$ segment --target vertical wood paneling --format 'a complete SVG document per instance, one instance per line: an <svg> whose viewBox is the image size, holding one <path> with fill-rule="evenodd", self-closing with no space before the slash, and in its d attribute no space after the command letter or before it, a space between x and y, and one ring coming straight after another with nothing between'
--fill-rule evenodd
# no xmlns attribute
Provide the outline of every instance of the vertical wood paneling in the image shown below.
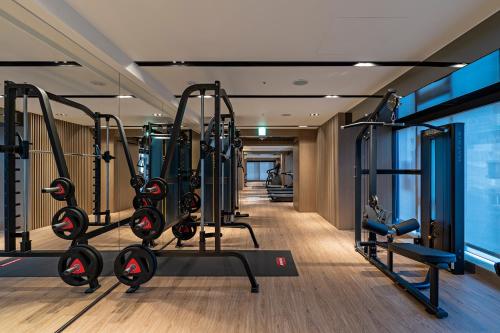
<svg viewBox="0 0 500 333"><path fill-rule="evenodd" d="M317 153L316 146L316 140L317 136L316 131L304 130L299 132L298 140L294 145L293 153L294 179L294 208L301 212L312 212L316 211L316 195L317 191L316 186L317 162L316 157Z"/></svg>
<svg viewBox="0 0 500 333"><path fill-rule="evenodd" d="M353 226L353 207L354 194L353 190L354 184L353 173L354 157L354 141L357 133L349 130L341 131L340 126L345 123L345 114L337 114L319 128L317 134L317 176L316 180L317 190L316 196L317 206L317 212L336 227L342 229L351 229Z"/></svg>
<svg viewBox="0 0 500 333"><path fill-rule="evenodd" d="M30 230L50 225L52 217L56 211L66 204L55 200L49 195L41 193L41 188L49 186L52 180L58 177L57 169L55 163L53 154L32 152L30 158ZM75 185L75 192L79 207L91 214L92 208L93 157L71 156L67 155L66 160L71 178ZM67 122L56 120L56 126L59 134L64 153L76 153L93 154L93 136L91 128ZM30 138L32 150L51 151L51 148L43 117L37 114L30 114Z"/></svg>

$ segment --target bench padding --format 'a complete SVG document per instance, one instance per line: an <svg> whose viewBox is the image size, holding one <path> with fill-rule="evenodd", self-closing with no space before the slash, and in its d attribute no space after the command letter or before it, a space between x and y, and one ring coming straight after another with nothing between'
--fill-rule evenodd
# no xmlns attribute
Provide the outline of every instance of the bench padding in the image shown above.
<svg viewBox="0 0 500 333"><path fill-rule="evenodd" d="M422 263L437 264L441 264L445 263L447 264L455 262L456 258L455 254L436 249L429 248L424 246L410 243L389 243L388 246L388 250L401 255Z"/></svg>

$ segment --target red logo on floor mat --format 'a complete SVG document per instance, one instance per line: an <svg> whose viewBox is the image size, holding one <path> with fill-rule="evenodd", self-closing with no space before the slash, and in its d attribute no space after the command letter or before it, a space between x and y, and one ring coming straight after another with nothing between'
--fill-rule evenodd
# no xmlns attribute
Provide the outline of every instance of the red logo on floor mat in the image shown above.
<svg viewBox="0 0 500 333"><path fill-rule="evenodd" d="M286 267L286 261L285 257L276 257L276 262L277 266L282 267Z"/></svg>

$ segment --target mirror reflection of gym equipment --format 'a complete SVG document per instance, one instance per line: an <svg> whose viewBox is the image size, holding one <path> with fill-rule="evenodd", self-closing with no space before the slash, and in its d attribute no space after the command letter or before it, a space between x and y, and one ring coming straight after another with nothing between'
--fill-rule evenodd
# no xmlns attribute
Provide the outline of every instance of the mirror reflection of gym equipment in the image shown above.
<svg viewBox="0 0 500 333"><path fill-rule="evenodd" d="M196 3L187 1L7 0L0 3L0 222L0 332L497 332L500 315L500 17L498 1L378 1L375 6L361 1L229 1Z"/></svg>

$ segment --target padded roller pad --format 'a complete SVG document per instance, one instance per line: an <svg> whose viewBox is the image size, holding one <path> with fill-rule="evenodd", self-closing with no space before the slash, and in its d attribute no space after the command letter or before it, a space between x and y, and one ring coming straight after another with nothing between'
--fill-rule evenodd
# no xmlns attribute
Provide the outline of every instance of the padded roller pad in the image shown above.
<svg viewBox="0 0 500 333"><path fill-rule="evenodd" d="M363 222L363 228L370 231L383 236L387 235L389 231L389 227L387 225L372 220L368 220L368 221Z"/></svg>
<svg viewBox="0 0 500 333"><path fill-rule="evenodd" d="M452 253L436 249L429 248L421 245L409 243L389 243L388 246L388 250L411 259L422 263L431 264L440 264L444 263L448 264L456 261L456 255Z"/></svg>
<svg viewBox="0 0 500 333"><path fill-rule="evenodd" d="M415 219L411 219L402 222L398 224L392 225L395 230L397 235L399 236L417 230L420 226L417 220Z"/></svg>

